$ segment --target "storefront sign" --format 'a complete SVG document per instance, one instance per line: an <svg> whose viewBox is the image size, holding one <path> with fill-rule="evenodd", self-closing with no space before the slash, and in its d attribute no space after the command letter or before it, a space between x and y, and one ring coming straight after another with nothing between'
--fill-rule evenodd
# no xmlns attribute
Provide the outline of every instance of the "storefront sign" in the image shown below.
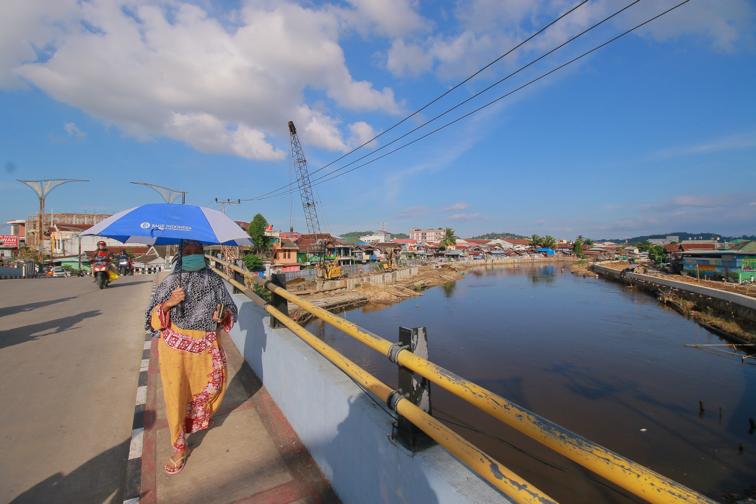
<svg viewBox="0 0 756 504"><path fill-rule="evenodd" d="M0 248L18 249L18 236L14 235L0 235Z"/></svg>

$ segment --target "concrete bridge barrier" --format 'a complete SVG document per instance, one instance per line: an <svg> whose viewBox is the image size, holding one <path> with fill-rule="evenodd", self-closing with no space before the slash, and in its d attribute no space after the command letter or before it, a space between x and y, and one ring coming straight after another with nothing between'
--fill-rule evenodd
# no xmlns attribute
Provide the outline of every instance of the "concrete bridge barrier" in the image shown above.
<svg viewBox="0 0 756 504"><path fill-rule="evenodd" d="M457 503L508 503L507 499L464 466L439 445L412 454L389 439L393 420L381 405L377 404L341 371L287 329L270 327L268 314L243 294L235 294L234 298L239 309L239 321L230 334L233 341L266 388L343 502L347 503L422 502Z"/></svg>

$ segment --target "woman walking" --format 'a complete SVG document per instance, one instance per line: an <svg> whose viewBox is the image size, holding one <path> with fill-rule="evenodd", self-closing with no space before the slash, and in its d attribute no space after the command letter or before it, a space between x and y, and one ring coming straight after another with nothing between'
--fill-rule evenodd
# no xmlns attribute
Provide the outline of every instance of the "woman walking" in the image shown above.
<svg viewBox="0 0 756 504"><path fill-rule="evenodd" d="M163 468L167 474L178 474L185 465L188 453L186 435L209 428L213 414L218 410L227 386L226 357L220 344L220 331L229 331L237 319L237 309L221 278L206 267L201 243L186 241L175 271L163 280L156 289L147 311L147 328L160 332L159 351L160 371L168 425L174 452Z"/></svg>

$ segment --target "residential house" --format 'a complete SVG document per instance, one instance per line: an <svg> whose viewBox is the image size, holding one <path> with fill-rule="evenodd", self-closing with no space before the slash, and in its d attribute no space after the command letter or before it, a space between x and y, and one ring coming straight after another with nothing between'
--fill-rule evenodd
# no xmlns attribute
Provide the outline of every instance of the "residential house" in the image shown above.
<svg viewBox="0 0 756 504"><path fill-rule="evenodd" d="M681 251L683 273L697 278L724 279L741 283L756 281L756 241L750 241L735 249L690 249Z"/></svg>
<svg viewBox="0 0 756 504"><path fill-rule="evenodd" d="M347 243L327 233L318 233L314 234L301 234L296 242L299 252L299 262L316 262L323 258L336 261L341 264L350 264L354 263L355 259L353 255L356 245Z"/></svg>
<svg viewBox="0 0 756 504"><path fill-rule="evenodd" d="M445 228L430 228L424 229L418 228L414 228L409 231L409 238L417 241L418 242L439 242L444 239L445 233Z"/></svg>
<svg viewBox="0 0 756 504"><path fill-rule="evenodd" d="M371 234L365 235L359 237L360 241L367 243L383 243L391 241L392 237L391 233L384 230L381 230Z"/></svg>
<svg viewBox="0 0 756 504"><path fill-rule="evenodd" d="M299 248L296 243L288 239L281 239L272 245L273 256L271 265L274 270L281 272L296 271L300 271L300 266L298 262L298 254Z"/></svg>

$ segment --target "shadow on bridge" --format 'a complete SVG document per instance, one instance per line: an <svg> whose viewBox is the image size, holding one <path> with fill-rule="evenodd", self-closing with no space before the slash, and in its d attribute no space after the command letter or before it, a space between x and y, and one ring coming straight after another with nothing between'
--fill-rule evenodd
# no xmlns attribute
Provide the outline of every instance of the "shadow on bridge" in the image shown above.
<svg viewBox="0 0 756 504"><path fill-rule="evenodd" d="M53 504L96 502L122 502L122 485L124 478L122 470L124 463L128 456L130 439L127 439L90 459L66 475L60 472L53 474L24 492L10 502L14 504L36 504L40 503Z"/></svg>
<svg viewBox="0 0 756 504"><path fill-rule="evenodd" d="M0 308L0 317L34 310L35 309L71 300L77 298L77 296L70 296L55 299L6 307Z"/></svg>
<svg viewBox="0 0 756 504"><path fill-rule="evenodd" d="M34 324L26 325L4 331L0 331L0 349L26 342L35 340L41 337L65 332L75 327L80 322L86 319L96 317L101 314L101 310L92 310L73 315Z"/></svg>

